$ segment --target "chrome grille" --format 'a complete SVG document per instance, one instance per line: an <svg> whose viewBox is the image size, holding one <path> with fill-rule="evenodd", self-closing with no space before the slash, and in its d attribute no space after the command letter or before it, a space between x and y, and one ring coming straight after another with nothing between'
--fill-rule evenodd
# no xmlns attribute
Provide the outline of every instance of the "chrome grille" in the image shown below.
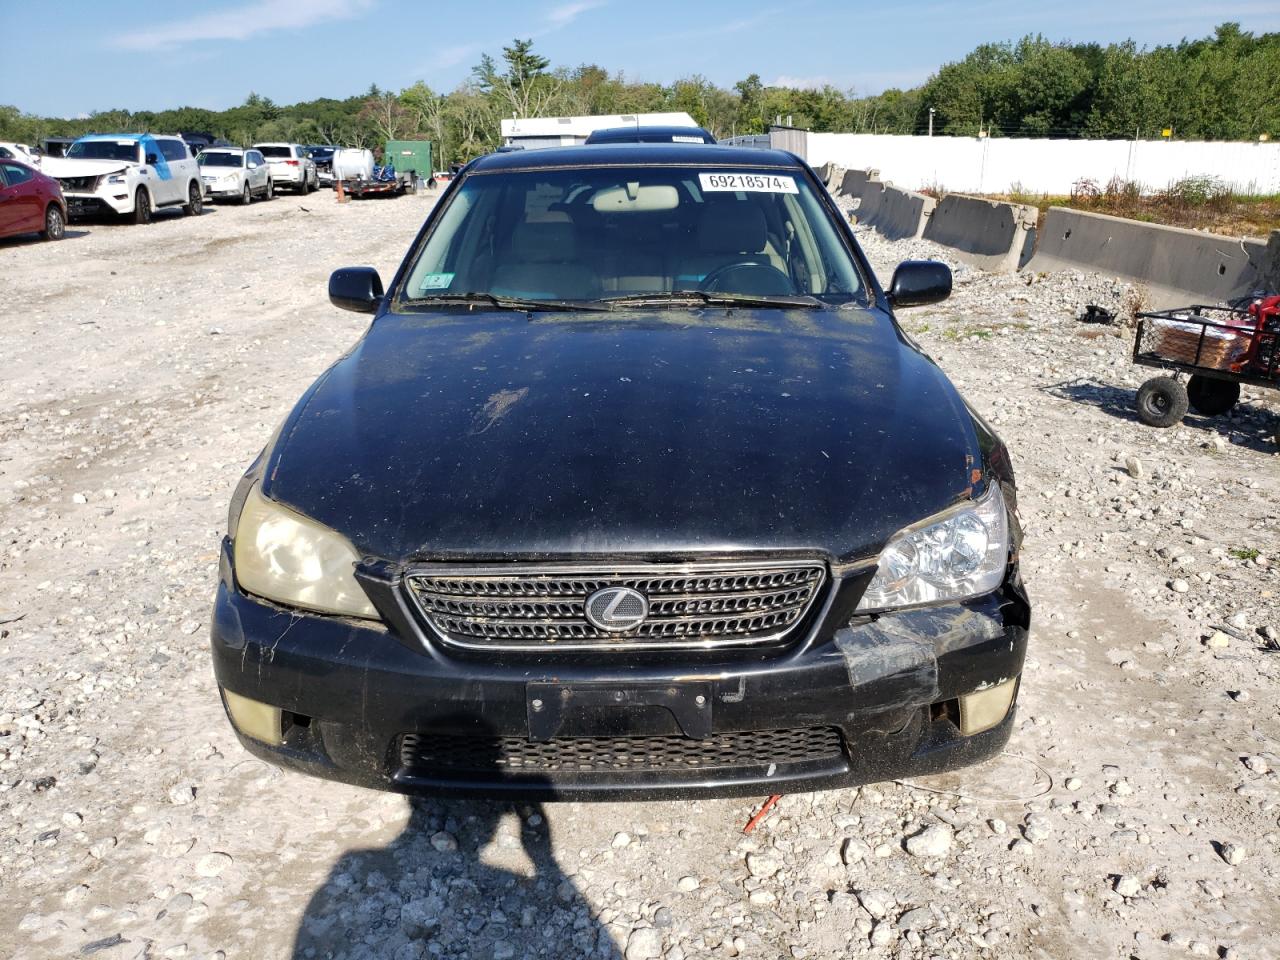
<svg viewBox="0 0 1280 960"><path fill-rule="evenodd" d="M520 649L619 647L623 649L701 647L763 643L781 639L805 616L825 579L825 566L813 561L569 567L543 565L473 568L417 568L406 577L408 591L441 641L466 647ZM600 589L619 586L633 588L648 599L648 618L631 630L609 632L592 625L586 617L587 600Z"/></svg>

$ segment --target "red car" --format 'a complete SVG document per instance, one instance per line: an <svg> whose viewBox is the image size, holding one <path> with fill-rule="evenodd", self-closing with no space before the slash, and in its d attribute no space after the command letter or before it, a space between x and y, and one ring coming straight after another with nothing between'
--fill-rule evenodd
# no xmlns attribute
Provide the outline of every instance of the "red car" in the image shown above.
<svg viewBox="0 0 1280 960"><path fill-rule="evenodd" d="M60 240L64 237L67 218L67 207L58 181L23 163L10 159L2 159L0 163L0 238L30 233L39 233L44 240Z"/></svg>

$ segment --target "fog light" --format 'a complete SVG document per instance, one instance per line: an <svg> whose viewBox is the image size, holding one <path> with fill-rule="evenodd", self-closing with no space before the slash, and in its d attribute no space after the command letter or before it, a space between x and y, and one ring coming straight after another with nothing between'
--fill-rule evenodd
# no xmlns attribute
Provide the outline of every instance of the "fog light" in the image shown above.
<svg viewBox="0 0 1280 960"><path fill-rule="evenodd" d="M1007 715L1017 687L1018 678L1016 677L993 686L959 697L960 711L960 727L962 735L971 736L989 730L999 725Z"/></svg>
<svg viewBox="0 0 1280 960"><path fill-rule="evenodd" d="M283 741L282 710L224 689L222 692L228 712L235 727L244 735L271 745L280 745Z"/></svg>

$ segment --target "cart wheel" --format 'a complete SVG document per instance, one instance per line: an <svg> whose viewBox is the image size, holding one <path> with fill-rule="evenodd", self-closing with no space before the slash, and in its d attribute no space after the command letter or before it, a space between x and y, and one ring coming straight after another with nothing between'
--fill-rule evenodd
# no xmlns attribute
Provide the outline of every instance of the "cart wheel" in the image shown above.
<svg viewBox="0 0 1280 960"><path fill-rule="evenodd" d="M1174 378L1161 376L1153 378L1145 382L1139 389L1137 395L1137 415L1142 422L1150 426L1165 428L1173 426L1182 420L1188 409L1189 400L1186 388Z"/></svg>
<svg viewBox="0 0 1280 960"><path fill-rule="evenodd" d="M1192 409L1205 416L1215 416L1226 413L1236 405L1240 396L1240 386L1238 382L1215 379L1192 374L1189 379L1186 392Z"/></svg>

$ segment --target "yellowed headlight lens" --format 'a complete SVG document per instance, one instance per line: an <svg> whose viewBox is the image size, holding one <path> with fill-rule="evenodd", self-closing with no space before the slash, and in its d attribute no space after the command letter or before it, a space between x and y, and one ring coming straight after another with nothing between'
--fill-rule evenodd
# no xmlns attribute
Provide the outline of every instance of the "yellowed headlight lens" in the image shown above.
<svg viewBox="0 0 1280 960"><path fill-rule="evenodd" d="M235 572L238 582L246 591L283 604L320 612L378 620L378 612L354 577L354 566L359 558L354 548L338 533L263 496L256 484L247 497L235 532L234 547Z"/></svg>

